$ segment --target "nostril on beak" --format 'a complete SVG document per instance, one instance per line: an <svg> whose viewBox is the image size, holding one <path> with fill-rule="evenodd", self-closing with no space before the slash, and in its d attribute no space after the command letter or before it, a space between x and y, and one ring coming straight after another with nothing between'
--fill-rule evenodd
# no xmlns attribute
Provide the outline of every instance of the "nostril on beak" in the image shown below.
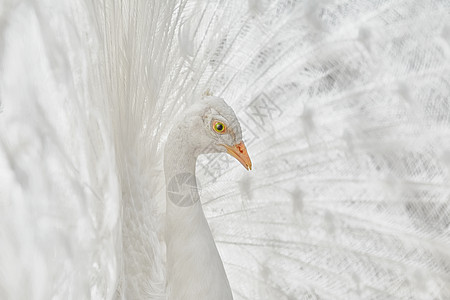
<svg viewBox="0 0 450 300"><path fill-rule="evenodd" d="M240 153L244 153L244 149L242 141L241 143L237 145L237 147L240 152Z"/></svg>

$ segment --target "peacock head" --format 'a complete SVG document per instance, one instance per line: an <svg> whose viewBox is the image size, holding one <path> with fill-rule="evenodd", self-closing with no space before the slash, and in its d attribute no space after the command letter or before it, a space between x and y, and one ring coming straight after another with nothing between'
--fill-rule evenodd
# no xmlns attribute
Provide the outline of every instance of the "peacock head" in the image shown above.
<svg viewBox="0 0 450 300"><path fill-rule="evenodd" d="M190 124L195 127L190 129L190 132L195 132L195 136L191 136L191 140L195 145L197 155L200 154L226 152L238 160L247 170L251 170L252 164L242 139L242 131L238 120L232 108L221 98L211 96L207 96L196 103L192 110L192 114L190 114L191 120Z"/></svg>

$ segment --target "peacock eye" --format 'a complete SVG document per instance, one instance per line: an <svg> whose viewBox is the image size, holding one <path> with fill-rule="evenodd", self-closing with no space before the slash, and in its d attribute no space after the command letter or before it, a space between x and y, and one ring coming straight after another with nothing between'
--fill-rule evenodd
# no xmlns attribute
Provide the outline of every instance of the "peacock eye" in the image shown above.
<svg viewBox="0 0 450 300"><path fill-rule="evenodd" d="M225 132L226 128L225 124L219 121L215 121L213 124L213 127L216 132L221 133L221 134Z"/></svg>

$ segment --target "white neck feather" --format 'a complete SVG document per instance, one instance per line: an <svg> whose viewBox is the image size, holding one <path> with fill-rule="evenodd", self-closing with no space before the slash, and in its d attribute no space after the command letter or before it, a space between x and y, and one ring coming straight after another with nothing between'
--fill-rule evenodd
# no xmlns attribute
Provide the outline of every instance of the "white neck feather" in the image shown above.
<svg viewBox="0 0 450 300"><path fill-rule="evenodd" d="M167 200L166 217L167 273L167 292L169 300L208 300L212 299L223 300L232 300L232 295L228 280L225 273L224 268L202 209L195 179L195 167L196 159L195 150L189 140L189 134L178 127L176 133L172 132L166 144L164 166L166 181Z"/></svg>

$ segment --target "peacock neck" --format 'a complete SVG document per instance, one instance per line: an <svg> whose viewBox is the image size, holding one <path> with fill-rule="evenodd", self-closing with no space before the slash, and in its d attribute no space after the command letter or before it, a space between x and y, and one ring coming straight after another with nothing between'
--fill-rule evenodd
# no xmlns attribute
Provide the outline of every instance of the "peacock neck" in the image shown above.
<svg viewBox="0 0 450 300"><path fill-rule="evenodd" d="M232 295L228 280L220 257L202 209L195 176L195 166L197 157L193 146L190 142L188 133L183 132L183 128L175 128L169 136L165 149L164 169L165 173L167 197L166 204L166 226L165 231L167 260L166 264L167 286L168 299L203 300L209 299L226 300L232 299Z"/></svg>
<svg viewBox="0 0 450 300"><path fill-rule="evenodd" d="M164 161L167 195L167 201L172 202L175 206L182 207L187 207L191 206L200 200L197 188L197 183L195 175L195 167L197 157L189 142L188 137L183 129L177 130L176 133L170 133L165 149L165 157Z"/></svg>

